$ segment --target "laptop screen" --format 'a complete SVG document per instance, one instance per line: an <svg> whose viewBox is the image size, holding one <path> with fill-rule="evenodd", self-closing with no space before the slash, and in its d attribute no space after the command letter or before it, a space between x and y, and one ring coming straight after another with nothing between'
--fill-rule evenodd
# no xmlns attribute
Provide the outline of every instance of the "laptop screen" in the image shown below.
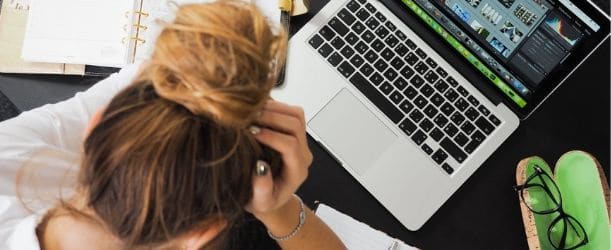
<svg viewBox="0 0 611 250"><path fill-rule="evenodd" d="M519 108L525 108L552 74L560 70L563 63L590 36L601 30L601 25L568 0L401 0L408 8L470 63L478 71L509 98Z"/></svg>

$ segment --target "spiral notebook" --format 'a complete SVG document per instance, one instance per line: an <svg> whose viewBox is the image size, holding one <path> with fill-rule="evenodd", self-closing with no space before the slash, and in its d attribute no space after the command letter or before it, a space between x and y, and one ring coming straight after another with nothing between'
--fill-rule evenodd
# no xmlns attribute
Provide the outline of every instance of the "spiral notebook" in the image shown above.
<svg viewBox="0 0 611 250"><path fill-rule="evenodd" d="M160 21L170 21L177 5L189 3L198 3L213 2L209 0L134 0L130 1L82 0L32 0L22 52L22 58L28 61L58 63L85 64L114 67L122 67L133 62L143 60L150 57L156 39L162 28ZM271 20L280 20L280 12L274 0L252 0L248 2L255 2Z"/></svg>

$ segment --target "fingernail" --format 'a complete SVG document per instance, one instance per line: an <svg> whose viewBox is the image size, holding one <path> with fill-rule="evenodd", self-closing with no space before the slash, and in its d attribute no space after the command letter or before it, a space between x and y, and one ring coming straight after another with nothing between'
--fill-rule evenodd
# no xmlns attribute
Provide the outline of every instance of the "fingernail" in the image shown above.
<svg viewBox="0 0 611 250"><path fill-rule="evenodd" d="M270 167L268 163L264 161L260 160L258 160L256 164L256 171L255 171L258 176L265 176L269 171Z"/></svg>
<svg viewBox="0 0 611 250"><path fill-rule="evenodd" d="M260 133L261 131L261 129L257 126L253 125L249 127L249 132L254 135L256 135Z"/></svg>

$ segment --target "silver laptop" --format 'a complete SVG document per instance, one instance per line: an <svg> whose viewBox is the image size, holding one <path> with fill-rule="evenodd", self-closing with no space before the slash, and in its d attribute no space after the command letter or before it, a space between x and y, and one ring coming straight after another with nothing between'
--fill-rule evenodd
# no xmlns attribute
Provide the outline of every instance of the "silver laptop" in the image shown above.
<svg viewBox="0 0 611 250"><path fill-rule="evenodd" d="M356 179L408 229L418 230L435 212L511 134L572 72L598 46L609 36L609 17L589 2L564 0L332 0L291 39L284 85L273 91L273 97L284 102L302 106L305 111L309 134L332 153L350 174Z"/></svg>

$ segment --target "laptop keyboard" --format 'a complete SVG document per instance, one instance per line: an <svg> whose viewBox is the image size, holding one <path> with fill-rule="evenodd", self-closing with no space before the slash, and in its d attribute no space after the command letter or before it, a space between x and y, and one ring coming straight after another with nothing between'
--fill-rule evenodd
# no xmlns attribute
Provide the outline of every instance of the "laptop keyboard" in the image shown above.
<svg viewBox="0 0 611 250"><path fill-rule="evenodd" d="M352 0L345 6L308 40L309 44L392 121L437 164L448 174L452 174L457 167L447 160L451 157L460 164L464 162L502 122L441 67L392 23L370 3L365 0Z"/></svg>

